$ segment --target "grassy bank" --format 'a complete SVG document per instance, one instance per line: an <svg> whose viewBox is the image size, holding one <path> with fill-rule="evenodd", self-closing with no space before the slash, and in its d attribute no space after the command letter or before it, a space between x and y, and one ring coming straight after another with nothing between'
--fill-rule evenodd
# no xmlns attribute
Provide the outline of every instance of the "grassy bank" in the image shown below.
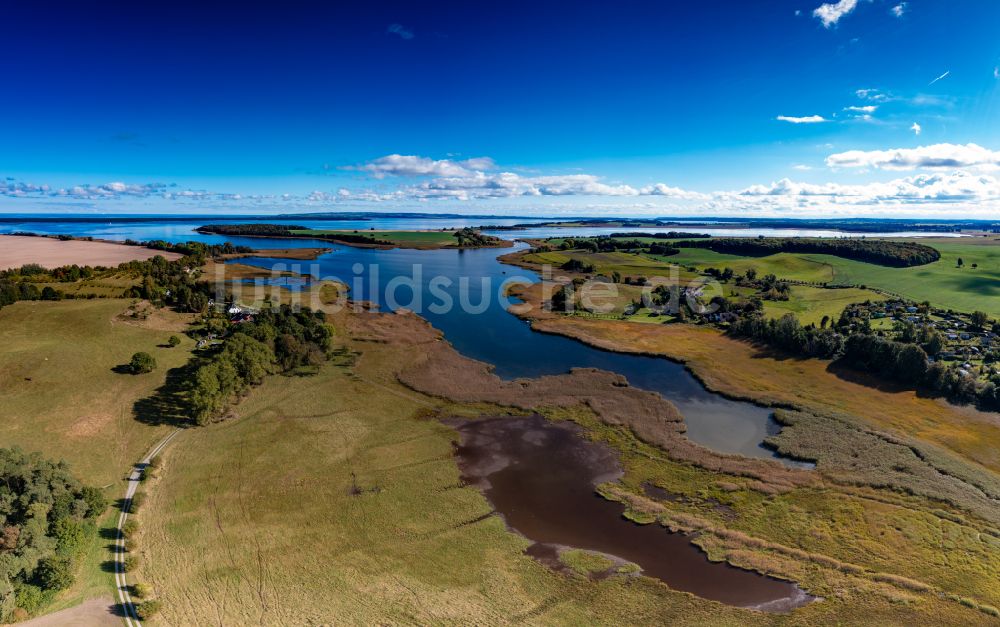
<svg viewBox="0 0 1000 627"><path fill-rule="evenodd" d="M751 568L793 576L826 599L782 616L734 608L671 591L657 581L621 574L600 581L550 570L523 554L527 542L506 529L477 489L462 485L451 449L456 435L434 416L496 414L504 409L425 396L399 386L396 373L419 354L409 318L399 330L391 324L345 328L342 323L354 314L342 314L336 322L339 338L354 357L324 368L315 377L271 378L238 406L239 419L184 433L167 451L160 478L153 481L141 521L141 580L152 584L165 605L157 624L182 624L210 619L223 623L319 623L330 622L620 624L624 621L747 625L919 622L953 625L989 622L990 616L944 595L968 595L977 605L998 599L988 542L967 525L943 526L939 519L892 493L853 494L847 489L803 487L775 495L756 491L751 480L669 460L659 448L641 442L626 428L597 422L592 411L580 405L546 412L552 420L573 419L622 452L627 476L607 495L629 501L633 517L703 530L697 542L713 555ZM646 480L691 498L671 503L643 500L641 486ZM949 539L953 564L948 572L936 564L942 533ZM901 529L887 542L884 535L895 525Z"/></svg>

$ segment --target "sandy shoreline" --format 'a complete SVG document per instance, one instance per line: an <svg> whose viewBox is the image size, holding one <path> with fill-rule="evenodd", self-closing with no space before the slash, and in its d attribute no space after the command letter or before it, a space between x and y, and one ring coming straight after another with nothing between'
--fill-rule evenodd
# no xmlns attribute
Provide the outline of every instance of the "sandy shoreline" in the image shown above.
<svg viewBox="0 0 1000 627"><path fill-rule="evenodd" d="M145 260L159 255L171 260L181 258L180 254L139 247L100 241L72 240L64 241L47 237L2 235L0 239L0 271L33 263L49 268L54 268L70 264L114 267L121 263L136 260Z"/></svg>

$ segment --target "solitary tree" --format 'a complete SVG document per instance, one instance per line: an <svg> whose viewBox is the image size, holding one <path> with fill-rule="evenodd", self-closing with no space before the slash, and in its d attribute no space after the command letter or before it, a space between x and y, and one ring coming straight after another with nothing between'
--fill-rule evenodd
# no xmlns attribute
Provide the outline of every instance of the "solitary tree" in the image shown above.
<svg viewBox="0 0 1000 627"><path fill-rule="evenodd" d="M149 354L145 352L137 352L131 358L129 366L133 374L139 374L152 372L157 366L155 359Z"/></svg>
<svg viewBox="0 0 1000 627"><path fill-rule="evenodd" d="M980 311L976 311L971 314L971 321L974 326L978 329L984 329L988 321L988 315L984 312Z"/></svg>
<svg viewBox="0 0 1000 627"><path fill-rule="evenodd" d="M168 340L167 344L171 347L175 347L179 345L180 343L180 338L175 335L171 335Z"/></svg>

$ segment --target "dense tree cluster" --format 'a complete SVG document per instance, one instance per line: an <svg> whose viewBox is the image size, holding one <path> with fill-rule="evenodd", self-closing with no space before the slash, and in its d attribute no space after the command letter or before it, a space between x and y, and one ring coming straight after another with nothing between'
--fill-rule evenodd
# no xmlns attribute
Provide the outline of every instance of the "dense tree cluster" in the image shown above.
<svg viewBox="0 0 1000 627"><path fill-rule="evenodd" d="M842 355L845 343L844 336L830 328L817 328L811 325L803 326L793 314L787 314L779 319L766 319L760 316L743 316L730 324L729 333L736 336L760 341L797 355L827 359L836 359Z"/></svg>
<svg viewBox="0 0 1000 627"><path fill-rule="evenodd" d="M667 256L677 254L679 250L666 243L660 242L648 242L636 239L618 239L608 236L598 236L600 237L579 239L567 238L560 243L559 248L563 250L577 249L592 252L610 252L623 251Z"/></svg>
<svg viewBox="0 0 1000 627"><path fill-rule="evenodd" d="M295 225L284 225L260 223L250 223L246 224L212 224L199 227L196 231L201 233L234 236L248 236L317 239L326 241L383 246L391 246L395 244L391 241L377 238L373 236L356 233L345 233L313 232L307 227Z"/></svg>
<svg viewBox="0 0 1000 627"><path fill-rule="evenodd" d="M303 366L314 366L326 361L333 331L325 324L325 315L321 312L314 313L306 309L297 312L283 305L278 311L264 311L256 314L253 321L239 324L220 350L206 358L195 370L191 385L190 398L192 418L197 424L205 424L218 417L233 400L252 386L260 384L267 375L279 372L290 372Z"/></svg>
<svg viewBox="0 0 1000 627"><path fill-rule="evenodd" d="M571 258L560 266L560 268L569 272L592 273L595 271L595 267L592 263L583 262L575 258Z"/></svg>
<svg viewBox="0 0 1000 627"><path fill-rule="evenodd" d="M37 264L29 264L16 268L0 271L0 308L18 301L29 300L56 300L75 297L44 283L66 283L121 274L142 278L141 285L124 291L121 296L148 299L156 304L173 306L185 312L203 312L212 294L212 287L196 280L192 270L203 265L206 259L220 255L251 252L250 247L234 246L229 242L219 245L196 242L172 243L157 240L146 242L126 240L125 244L145 247L184 255L180 260L168 261L163 256L156 256L148 260L125 262L114 268L72 265L63 266L49 270Z"/></svg>
<svg viewBox="0 0 1000 627"><path fill-rule="evenodd" d="M960 366L929 360L927 356L937 354L941 349L941 335L933 329L919 328L904 320L895 326L895 340L872 332L870 324L850 325L843 318L832 327L826 328L826 318L818 329L815 325L802 326L792 313L778 319L765 319L758 315L746 315L732 322L728 331L731 335L765 343L795 355L835 360L854 369L894 381L932 395L943 397L958 403L974 403L987 410L1000 410L1000 375L994 375L990 380L981 381Z"/></svg>
<svg viewBox="0 0 1000 627"><path fill-rule="evenodd" d="M174 307L181 311L199 313L205 311L214 286L196 279L193 270L205 261L199 257L187 257L171 262L160 256L156 256L148 260L128 262L119 266L120 270L143 279L140 284L125 291L125 297L144 298L157 305Z"/></svg>
<svg viewBox="0 0 1000 627"><path fill-rule="evenodd" d="M107 509L107 502L100 489L83 486L73 477L64 463L56 463L42 458L37 454L27 454L18 449L0 449L0 622L6 623L35 611L57 592L73 584L77 559L85 542L96 533L95 519Z"/></svg>
<svg viewBox="0 0 1000 627"><path fill-rule="evenodd" d="M499 245L501 242L500 238L483 234L472 228L466 227L455 232L453 235L457 240L458 247L489 247Z"/></svg>
<svg viewBox="0 0 1000 627"><path fill-rule="evenodd" d="M254 249L246 246L238 246L228 242L221 244L209 244L193 241L178 243L173 243L162 240L154 240L141 242L133 240L125 240L124 244L177 253L186 256L194 256L202 259L224 255L253 253Z"/></svg>
<svg viewBox="0 0 1000 627"><path fill-rule="evenodd" d="M198 227L196 231L200 233L239 236L270 236L289 237L294 236L293 231L309 230L307 226L259 223L247 223L245 224L211 224Z"/></svg>
<svg viewBox="0 0 1000 627"><path fill-rule="evenodd" d="M932 247L913 242L901 242L871 239L768 238L715 238L707 240L688 240L676 242L675 246L683 248L704 248L720 253L748 256L765 256L782 252L812 254L827 254L858 261L893 267L907 267L928 264L940 259L940 253Z"/></svg>

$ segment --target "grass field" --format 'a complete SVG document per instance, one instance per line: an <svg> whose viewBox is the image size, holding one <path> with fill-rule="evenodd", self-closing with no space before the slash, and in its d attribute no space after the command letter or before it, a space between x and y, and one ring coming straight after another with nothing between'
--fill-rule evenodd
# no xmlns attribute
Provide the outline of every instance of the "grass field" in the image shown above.
<svg viewBox="0 0 1000 627"><path fill-rule="evenodd" d="M48 302L20 302L0 309L0 388L3 398L0 408L0 440L5 446L14 445L69 462L75 474L86 482L102 486L117 481L123 473L165 429L149 426L133 419L133 404L164 383L167 370L187 362L194 342L182 334L186 317L160 310L144 320L125 320L118 317L133 301L118 299ZM138 351L148 351L158 362L157 370L147 375L134 376L113 371ZM163 348L170 335L178 335L183 343L176 348Z"/></svg>
<svg viewBox="0 0 1000 627"><path fill-rule="evenodd" d="M139 515L141 564L138 579L153 585L165 608L155 624L184 624L209 621L222 624L427 623L609 624L642 623L754 625L913 622L957 625L989 621L985 614L938 595L921 593L840 572L837 559L856 561L891 575L931 577L930 584L987 602L997 598L989 547L962 525L939 530L937 517L877 500L810 488L772 497L743 487L747 479L726 476L736 488L718 489L714 472L670 461L623 429L598 424L586 408L552 411L551 419L575 419L625 453L627 474L622 489L635 495L645 480L694 497L671 515L680 520L728 521L736 535L707 530L697 540L713 555L767 571L790 572L826 599L785 616L741 610L672 591L652 580L619 575L602 580L553 572L524 554L525 540L507 530L477 490L462 484L451 452L455 433L427 415L432 405L444 415L494 413L489 406L464 407L424 397L399 386L393 373L414 352L407 344L364 342L350 345L362 353L354 366L327 366L314 378L272 378L242 402L237 420L183 433L166 451L161 477L145 487L151 497ZM739 532L791 547L837 552L833 561L804 561L739 540ZM932 562L945 540L954 564L944 569ZM570 552L567 563L589 570L591 558ZM738 512L732 520L719 514L718 501ZM647 501L639 507L663 509Z"/></svg>
<svg viewBox="0 0 1000 627"><path fill-rule="evenodd" d="M738 274L745 274L747 269L754 268L759 276L774 274L779 278L807 282L828 282L834 280L834 271L829 263L812 259L807 255L798 255L786 253L757 258L718 253L707 249L687 248L674 255L658 258L665 262L697 267L701 270L711 267L722 269L728 267ZM816 254L814 257L827 257ZM840 258L830 257L835 261Z"/></svg>
<svg viewBox="0 0 1000 627"><path fill-rule="evenodd" d="M428 401L380 377L377 371L390 365L372 350L363 356L359 373L330 367L314 378L271 379L240 406L241 420L182 434L167 451L163 476L150 487L152 497L140 517L143 566L138 578L152 584L166 605L159 624L194 624L207 619L224 624L363 623L496 623L511 622L574 623L665 620L670 616L711 616L729 625L762 620L746 612L670 593L654 582L618 577L600 582L558 575L522 553L528 543L508 530L476 489L461 485L451 446L455 433L437 422L416 417Z"/></svg>
<svg viewBox="0 0 1000 627"><path fill-rule="evenodd" d="M803 325L812 324L820 325L822 317L826 316L835 322L847 305L868 300L877 301L885 300L886 297L873 291L855 288L828 289L806 286L793 285L789 289L789 301L764 301L764 314L768 317L778 318L788 313L793 313Z"/></svg>
<svg viewBox="0 0 1000 627"><path fill-rule="evenodd" d="M551 266L554 274L559 274L561 265L572 259L595 265L595 273L609 276L616 271L624 277L644 277L649 278L657 276L670 277L676 272L679 281L687 282L699 275L678 267L666 258L658 259L646 256L623 252L592 253L579 251L551 251L524 255L523 260L529 263Z"/></svg>
<svg viewBox="0 0 1000 627"><path fill-rule="evenodd" d="M144 320L118 319L132 302L121 298L54 302L19 302L0 310L0 447L18 446L27 451L38 451L48 458L66 460L74 474L87 484L103 487L110 502L120 497L124 473L167 428L144 424L133 417L133 403L148 396L165 381L166 371L187 361L194 343L181 333L187 318L164 311L153 312ZM110 558L104 537L94 537L87 547L75 585L58 596L49 610L57 610L96 596L108 596L112 589L112 575L102 569L102 563ZM113 368L125 364L136 351L148 351L158 361L158 369L151 374L136 376L114 372ZM119 513L112 507L102 520L102 527L111 528ZM177 348L162 348L169 336L175 334L183 340Z"/></svg>
<svg viewBox="0 0 1000 627"><path fill-rule="evenodd" d="M771 273L783 279L810 282L825 282L835 285L861 285L888 291L918 302L929 301L932 305L967 312L982 310L994 317L1000 317L1000 239L990 238L946 238L917 240L939 250L942 259L930 264L908 268L894 268L844 259L828 255L796 254L785 253L757 258L726 255L700 249L682 249L678 255L661 258L662 261L695 266L701 269L708 267L729 267L739 274L753 266L759 275ZM960 257L964 262L962 268L956 264Z"/></svg>
<svg viewBox="0 0 1000 627"><path fill-rule="evenodd" d="M114 274L110 276L79 280L74 282L63 282L37 283L36 286L41 290L48 285L59 292L79 298L88 296L92 294L97 297L108 298L119 298L129 288L140 283L136 278L118 274Z"/></svg>
<svg viewBox="0 0 1000 627"><path fill-rule="evenodd" d="M759 275L773 273L780 277L800 281L829 282L834 275L832 266L793 255L782 254L756 259L721 254L701 249L682 249L678 255L666 257L651 256L622 252L593 253L573 251L552 251L524 255L523 261L535 264L547 264L553 267L553 274L558 275L559 267L571 258L594 265L596 273L609 276L616 271L624 277L676 277L682 285L695 279L700 275L685 269L689 266L703 270L710 267L721 268L729 267L739 274L751 267L756 268ZM795 313L803 324L814 323L818 325L824 315L836 320L847 304L869 300L884 300L884 296L869 289L849 288L832 290L808 286L792 286L788 301L765 301L765 316L779 317L787 313ZM620 297L614 300L618 314L642 291L631 286L619 285ZM727 296L738 294L744 297L751 295L754 291L730 284L723 287L722 293ZM638 322L663 322L667 318L659 317L652 319L641 312L628 320Z"/></svg>
<svg viewBox="0 0 1000 627"><path fill-rule="evenodd" d="M728 337L718 330L707 326L679 325L633 325L618 321L562 316L545 312L537 305L539 289L536 285L520 294L529 302L536 304L531 315L538 330L569 335L607 349L665 355L685 362L712 389L734 397L751 399L768 405L796 406L821 413L844 413L864 419L874 426L894 429L946 448L995 472L1000 472L1000 426L995 415L919 396L914 391L885 386L831 369L830 363L822 360L789 358Z"/></svg>

